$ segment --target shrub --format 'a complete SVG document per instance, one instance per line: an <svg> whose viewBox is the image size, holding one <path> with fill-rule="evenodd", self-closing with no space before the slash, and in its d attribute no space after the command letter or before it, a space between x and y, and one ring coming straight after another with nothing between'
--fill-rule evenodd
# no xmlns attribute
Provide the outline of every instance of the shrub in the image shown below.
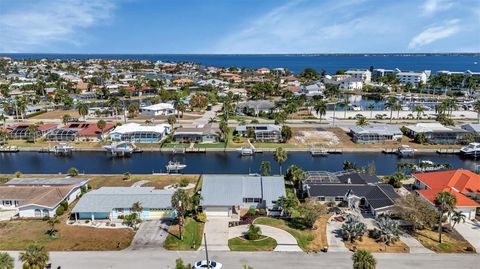
<svg viewBox="0 0 480 269"><path fill-rule="evenodd" d="M370 238L377 239L380 237L381 233L378 229L374 228L375 229L372 229L368 231L368 235Z"/></svg>
<svg viewBox="0 0 480 269"><path fill-rule="evenodd" d="M259 215L266 215L267 214L266 210L262 208L263 209L259 209L258 212Z"/></svg>
<svg viewBox="0 0 480 269"><path fill-rule="evenodd" d="M256 214L256 209L254 208L249 208L247 212L247 215L251 216L255 216Z"/></svg>
<svg viewBox="0 0 480 269"><path fill-rule="evenodd" d="M78 169L77 169L73 167L71 168L67 171L68 175L72 176L73 177L78 175L79 173Z"/></svg>
<svg viewBox="0 0 480 269"><path fill-rule="evenodd" d="M56 210L56 215L59 216L63 215L63 214L65 210L65 209L61 204Z"/></svg>
<svg viewBox="0 0 480 269"><path fill-rule="evenodd" d="M198 221L205 223L207 219L207 217L205 213L199 213L197 216Z"/></svg>
<svg viewBox="0 0 480 269"><path fill-rule="evenodd" d="M256 240L260 239L261 235L261 231L260 227L257 226L253 224L250 224L246 235L246 238L250 240Z"/></svg>
<svg viewBox="0 0 480 269"><path fill-rule="evenodd" d="M179 182L180 187L187 187L190 183L188 179L189 178L183 178L180 180L180 184Z"/></svg>

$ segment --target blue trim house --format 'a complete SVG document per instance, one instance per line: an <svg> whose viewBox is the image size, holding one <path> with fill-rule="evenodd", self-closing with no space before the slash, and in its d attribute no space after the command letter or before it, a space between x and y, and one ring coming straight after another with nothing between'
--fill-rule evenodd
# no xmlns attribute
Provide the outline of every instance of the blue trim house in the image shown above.
<svg viewBox="0 0 480 269"><path fill-rule="evenodd" d="M81 219L102 220L112 220L122 219L124 216L132 214L131 206L138 201L143 209L140 214L140 219L160 219L171 218L172 211L171 204L171 200L174 190L157 190L152 187L103 187L89 192L82 197L72 211L72 216L77 220Z"/></svg>

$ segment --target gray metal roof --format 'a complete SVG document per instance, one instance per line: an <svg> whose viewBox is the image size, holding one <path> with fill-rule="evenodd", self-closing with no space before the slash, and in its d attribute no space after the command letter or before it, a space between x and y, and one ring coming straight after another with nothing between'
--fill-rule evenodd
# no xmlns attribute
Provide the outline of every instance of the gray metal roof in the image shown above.
<svg viewBox="0 0 480 269"><path fill-rule="evenodd" d="M480 133L480 123L467 123L469 124L465 124L461 126L461 128L467 131L476 133Z"/></svg>
<svg viewBox="0 0 480 269"><path fill-rule="evenodd" d="M286 196L285 190L284 179L279 176L271 176L265 177L259 176L237 175L205 175L203 178L202 189L201 194L203 198L201 204L203 206L231 206L243 204L243 198L261 198L266 202L266 206L269 207L273 205L272 201L276 201L281 196Z"/></svg>
<svg viewBox="0 0 480 269"><path fill-rule="evenodd" d="M156 190L152 187L103 187L84 194L72 211L72 213L80 213L101 212L103 213L110 212L115 208L130 208L134 202L140 202L143 208L171 208L171 198L175 190Z"/></svg>
<svg viewBox="0 0 480 269"><path fill-rule="evenodd" d="M371 125L363 127L359 126L352 126L350 129L352 133L357 134L371 134L392 135L402 135L402 133L398 126L390 125Z"/></svg>
<svg viewBox="0 0 480 269"><path fill-rule="evenodd" d="M5 183L5 185L26 185L33 186L37 185L46 186L54 186L71 185L75 185L80 186L85 184L89 181L88 180L87 178L77 178L70 177L66 178L16 178L12 179Z"/></svg>

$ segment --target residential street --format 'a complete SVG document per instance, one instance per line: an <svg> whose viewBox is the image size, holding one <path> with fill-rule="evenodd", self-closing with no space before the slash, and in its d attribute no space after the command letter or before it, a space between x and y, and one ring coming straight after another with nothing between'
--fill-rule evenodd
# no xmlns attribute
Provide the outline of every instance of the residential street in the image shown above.
<svg viewBox="0 0 480 269"><path fill-rule="evenodd" d="M204 252L180 252L160 251L156 249L150 249L139 251L99 252L51 252L52 269L60 266L64 269L107 268L123 269L140 268L174 268L175 260L180 257L186 262L191 263L204 258ZM242 264L247 263L255 269L265 269L282 268L289 269L352 268L351 253L344 253L312 254L288 252L258 252L254 253L238 252L210 252L210 258L222 263L225 269L242 269ZM415 268L442 269L463 268L461 269L477 268L480 261L480 255L440 254L375 254L378 261L377 268L400 269ZM17 253L12 253L15 258L17 268L22 268L17 258Z"/></svg>

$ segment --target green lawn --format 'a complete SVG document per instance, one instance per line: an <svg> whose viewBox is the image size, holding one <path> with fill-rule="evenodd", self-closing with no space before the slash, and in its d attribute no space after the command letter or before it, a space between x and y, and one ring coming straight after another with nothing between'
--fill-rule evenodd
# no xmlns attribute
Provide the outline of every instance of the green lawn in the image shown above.
<svg viewBox="0 0 480 269"><path fill-rule="evenodd" d="M311 242L315 240L315 234L309 229L307 229L298 223L293 220L288 222L284 220L279 219L267 218L257 218L254 223L259 224L268 225L274 227L279 228L288 232L296 239L298 244L302 249L306 251L310 249L309 246Z"/></svg>
<svg viewBox="0 0 480 269"><path fill-rule="evenodd" d="M270 149L271 148L275 148L275 149L280 147L285 148L301 148L304 146L293 145L295 144L283 143L270 143L254 142L253 145L257 148L266 148Z"/></svg>
<svg viewBox="0 0 480 269"><path fill-rule="evenodd" d="M237 237L229 240L228 243L230 250L235 251L272 251L277 246L277 242L272 238L265 236L264 236L258 240L248 240L242 237Z"/></svg>
<svg viewBox="0 0 480 269"><path fill-rule="evenodd" d="M221 148L221 149L225 148L225 143L221 142L219 143L212 143L196 144L193 146L196 148L202 148L200 149L207 148Z"/></svg>
<svg viewBox="0 0 480 269"><path fill-rule="evenodd" d="M183 240L180 240L179 235L179 229L178 225L171 226L167 237L164 244L164 248L170 250L197 250L201 246L202 242L202 237L203 233L204 223L198 222L191 218L187 218L185 225L182 230L183 236Z"/></svg>

